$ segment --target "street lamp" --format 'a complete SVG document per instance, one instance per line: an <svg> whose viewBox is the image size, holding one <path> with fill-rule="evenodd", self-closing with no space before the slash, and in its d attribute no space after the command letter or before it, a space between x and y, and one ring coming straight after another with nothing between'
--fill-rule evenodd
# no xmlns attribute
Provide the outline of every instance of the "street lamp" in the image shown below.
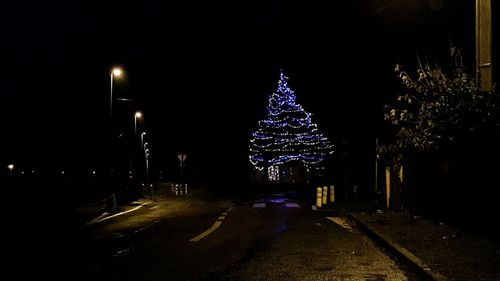
<svg viewBox="0 0 500 281"><path fill-rule="evenodd" d="M139 111L137 111L134 116L134 133L137 134L137 120L138 118L142 118L142 113ZM142 135L141 136L142 138Z"/></svg>
<svg viewBox="0 0 500 281"><path fill-rule="evenodd" d="M147 188L149 189L150 197L151 201L153 198L153 192L152 187L149 183L149 158L150 156L149 143L147 142L144 143L144 139L143 138L145 134L146 136L146 132L142 132L141 135L141 148L143 149L145 162L145 183Z"/></svg>
<svg viewBox="0 0 500 281"><path fill-rule="evenodd" d="M144 147L144 137L146 134L146 132L142 132L140 136L141 136L141 147Z"/></svg>
<svg viewBox="0 0 500 281"><path fill-rule="evenodd" d="M112 128L113 126L113 119L112 121L113 113L113 88L114 78L122 76L123 72L121 68L117 67L115 67L111 70L110 75L110 105L109 109L110 123ZM108 206L111 210L115 210L117 206L116 203L116 194L115 190L112 190L112 191L108 198ZM110 171L113 171L112 167Z"/></svg>
<svg viewBox="0 0 500 281"><path fill-rule="evenodd" d="M113 87L114 77L119 77L121 76L123 72L121 68L117 67L114 67L111 72L110 77L111 75L110 84L111 82L110 89L110 111L109 113L111 118L112 116L113 109L112 111L113 104Z"/></svg>
<svg viewBox="0 0 500 281"><path fill-rule="evenodd" d="M12 175L14 167L14 164L10 164L6 167L9 169L11 175Z"/></svg>

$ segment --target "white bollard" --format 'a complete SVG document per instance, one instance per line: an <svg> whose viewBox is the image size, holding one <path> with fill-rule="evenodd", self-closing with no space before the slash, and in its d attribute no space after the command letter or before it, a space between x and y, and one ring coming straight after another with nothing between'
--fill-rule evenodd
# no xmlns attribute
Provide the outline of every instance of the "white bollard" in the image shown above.
<svg viewBox="0 0 500 281"><path fill-rule="evenodd" d="M329 187L325 186L323 187L323 191L322 204L325 205L327 204L328 192L328 188Z"/></svg>
<svg viewBox="0 0 500 281"><path fill-rule="evenodd" d="M321 187L317 187L317 191L316 206L318 207L322 207L322 193L323 195L322 189Z"/></svg>

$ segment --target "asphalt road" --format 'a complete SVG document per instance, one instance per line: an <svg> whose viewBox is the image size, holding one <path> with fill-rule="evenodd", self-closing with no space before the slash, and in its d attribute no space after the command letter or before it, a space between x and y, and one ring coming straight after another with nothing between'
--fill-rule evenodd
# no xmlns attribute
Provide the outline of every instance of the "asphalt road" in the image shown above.
<svg viewBox="0 0 500 281"><path fill-rule="evenodd" d="M418 280L409 270L390 257L360 232L354 224L344 218L327 219L335 214L313 211L309 204L278 195L271 198L266 196L247 201L230 201L222 199L195 197L188 197L177 200L157 200L144 205L130 206L127 213L121 213L112 217L103 217L84 228L77 235L44 231L44 227L56 227L42 223L24 224L22 235L15 237L2 237L4 245L8 245L9 253L3 264L12 280L243 280Z"/></svg>

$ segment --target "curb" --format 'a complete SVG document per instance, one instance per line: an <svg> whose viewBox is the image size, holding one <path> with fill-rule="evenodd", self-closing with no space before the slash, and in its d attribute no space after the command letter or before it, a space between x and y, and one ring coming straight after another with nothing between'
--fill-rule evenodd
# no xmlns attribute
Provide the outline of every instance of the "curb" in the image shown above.
<svg viewBox="0 0 500 281"><path fill-rule="evenodd" d="M360 226L362 230L366 233L374 240L378 242L387 249L401 258L408 263L411 267L415 268L418 272L426 276L431 280L440 281L449 281L446 277L439 273L435 272L419 258L405 248L400 245L383 234L369 227L365 224L353 214L348 214L348 217L356 222Z"/></svg>
<svg viewBox="0 0 500 281"><path fill-rule="evenodd" d="M93 212L92 213L92 217L84 222L84 223L80 225L79 230L82 230L93 224L98 220L101 218L102 218L107 215L107 211L106 213L107 208L105 207L103 208L101 208Z"/></svg>
<svg viewBox="0 0 500 281"><path fill-rule="evenodd" d="M104 208L100 209L94 213L94 218L87 222L82 228L84 228L88 226L106 219L109 217L113 217L117 215L117 214L126 213L134 210L134 208L132 209L128 209L127 207L143 207L147 206L153 202L155 201L147 199L146 199L144 200L139 200L133 201L126 205L121 206L116 208L115 212L111 212L111 213L106 211L107 208Z"/></svg>

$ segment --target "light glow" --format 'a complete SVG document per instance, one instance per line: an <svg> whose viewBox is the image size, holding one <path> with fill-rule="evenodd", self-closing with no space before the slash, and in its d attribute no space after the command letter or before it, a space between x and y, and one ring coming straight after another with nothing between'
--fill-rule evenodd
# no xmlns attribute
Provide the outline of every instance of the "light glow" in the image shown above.
<svg viewBox="0 0 500 281"><path fill-rule="evenodd" d="M114 69L113 67L112 73L115 77L119 77L121 76L123 72L121 68L115 67Z"/></svg>

